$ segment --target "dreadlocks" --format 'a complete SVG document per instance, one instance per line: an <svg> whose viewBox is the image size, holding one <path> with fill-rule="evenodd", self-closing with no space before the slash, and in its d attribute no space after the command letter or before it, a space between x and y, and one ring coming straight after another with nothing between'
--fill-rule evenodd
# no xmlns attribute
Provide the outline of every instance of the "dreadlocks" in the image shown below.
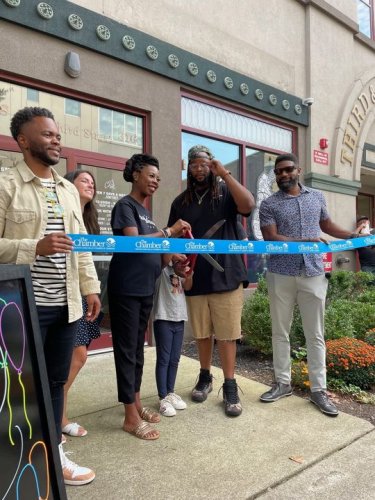
<svg viewBox="0 0 375 500"><path fill-rule="evenodd" d="M190 166L191 163L194 159L199 158L202 153L205 153L211 161L214 157L209 149L205 146L201 145L198 145L191 148L188 153L188 163L187 182L187 186L184 197L183 204L188 205L193 202L196 185L194 178L191 173ZM212 206L219 198L219 185L218 181L211 171L208 178L208 187Z"/></svg>

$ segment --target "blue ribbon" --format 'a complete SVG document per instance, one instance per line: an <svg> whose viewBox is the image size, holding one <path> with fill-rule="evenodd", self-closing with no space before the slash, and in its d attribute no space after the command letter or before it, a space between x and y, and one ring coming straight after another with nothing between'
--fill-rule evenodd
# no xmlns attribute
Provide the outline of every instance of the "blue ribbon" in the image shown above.
<svg viewBox="0 0 375 500"><path fill-rule="evenodd" d="M368 246L375 245L375 235L366 236L352 239L332 241L328 244L315 242L293 242L271 241L223 240L191 239L174 238L170 239L139 236L135 237L125 236L98 235L69 234L74 244L73 251L80 252L121 253L168 253L199 254L205 253L216 254L308 254L346 251Z"/></svg>

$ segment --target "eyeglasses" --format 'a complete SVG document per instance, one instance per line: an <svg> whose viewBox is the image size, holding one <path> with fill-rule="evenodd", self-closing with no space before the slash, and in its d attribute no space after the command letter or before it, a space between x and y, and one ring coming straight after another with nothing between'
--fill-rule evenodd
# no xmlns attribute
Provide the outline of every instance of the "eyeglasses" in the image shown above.
<svg viewBox="0 0 375 500"><path fill-rule="evenodd" d="M275 168L274 171L275 175L278 176L285 172L286 173L291 173L298 167L294 166L286 166L288 167L279 168Z"/></svg>
<svg viewBox="0 0 375 500"><path fill-rule="evenodd" d="M191 163L189 166L190 170L197 170L201 167L202 169L211 167L210 166L210 164L206 162L201 162L197 163Z"/></svg>

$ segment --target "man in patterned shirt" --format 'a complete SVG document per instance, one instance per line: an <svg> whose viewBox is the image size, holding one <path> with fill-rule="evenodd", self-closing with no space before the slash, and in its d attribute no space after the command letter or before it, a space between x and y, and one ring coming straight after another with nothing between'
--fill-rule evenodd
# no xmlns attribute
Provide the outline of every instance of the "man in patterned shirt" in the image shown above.
<svg viewBox="0 0 375 500"><path fill-rule="evenodd" d="M325 415L338 416L338 410L328 397L326 391L326 356L324 334L324 314L327 285L321 254L276 254L269 257L267 279L272 325L272 340L275 383L270 390L260 396L262 402L273 402L292 394L291 380L290 342L289 337L295 302L299 306L306 340L310 387L310 399ZM276 158L274 170L279 191L263 201L260 207L260 225L264 240L287 242L297 241L310 242L327 242L319 235L323 232L336 238L343 239L353 238L353 234L349 231L341 228L330 219L323 194L319 191L306 187L299 183L300 168L297 157L292 154L282 154Z"/></svg>
<svg viewBox="0 0 375 500"><path fill-rule="evenodd" d="M68 377L78 320L82 315L82 305L81 294L86 297L88 308L86 319L93 322L101 310L99 296L100 288L91 254L72 252L73 243L66 233L86 233L82 218L78 192L73 184L59 176L52 166L59 162L61 150L61 137L51 112L44 108L23 108L12 117L10 129L13 137L17 142L25 158L14 167L0 174L0 263L29 264L43 345L57 435L60 442L64 384ZM76 485L88 484L96 477L91 469L79 466L67 458L60 443L59 450L65 484Z"/></svg>

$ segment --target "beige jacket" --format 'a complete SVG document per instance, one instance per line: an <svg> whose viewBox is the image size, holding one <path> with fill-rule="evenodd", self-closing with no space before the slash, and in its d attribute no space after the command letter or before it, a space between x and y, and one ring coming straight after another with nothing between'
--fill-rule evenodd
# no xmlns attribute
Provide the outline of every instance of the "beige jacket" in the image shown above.
<svg viewBox="0 0 375 500"><path fill-rule="evenodd" d="M14 167L0 174L0 264L31 264L35 259L37 242L43 237L47 223L48 213L47 205L40 181L27 166L25 162L21 161ZM78 319L83 315L81 295L84 296L95 293L100 293L100 284L98 280L91 253L72 252L67 256L66 265L67 294L69 314L69 323ZM59 176L56 171L52 169L59 201L64 208L64 224L66 233L86 233L82 217L79 196L77 191L73 184Z"/></svg>

